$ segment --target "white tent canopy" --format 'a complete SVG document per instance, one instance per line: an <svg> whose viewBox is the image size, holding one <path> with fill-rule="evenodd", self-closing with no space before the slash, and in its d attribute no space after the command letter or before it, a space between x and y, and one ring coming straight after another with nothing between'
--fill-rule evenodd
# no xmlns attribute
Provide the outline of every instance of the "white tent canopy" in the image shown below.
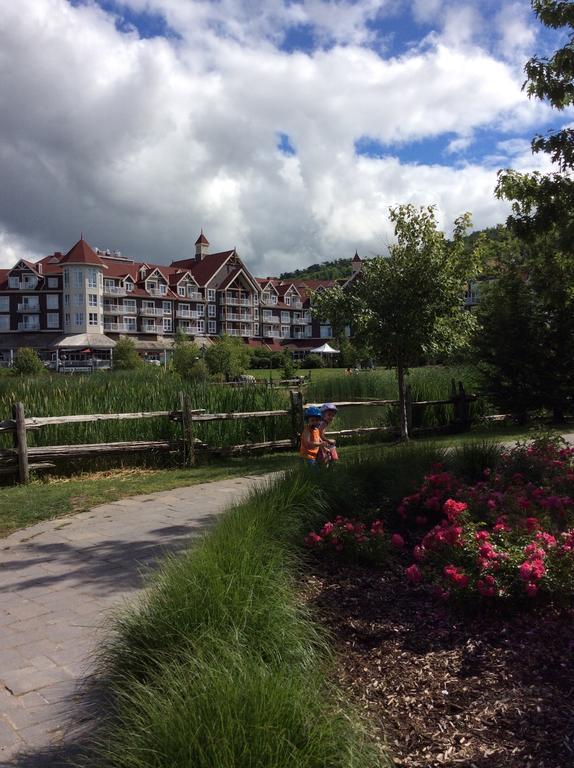
<svg viewBox="0 0 574 768"><path fill-rule="evenodd" d="M332 348L328 343L324 343L324 344L316 348L309 350L311 353L328 354L339 354L339 350Z"/></svg>

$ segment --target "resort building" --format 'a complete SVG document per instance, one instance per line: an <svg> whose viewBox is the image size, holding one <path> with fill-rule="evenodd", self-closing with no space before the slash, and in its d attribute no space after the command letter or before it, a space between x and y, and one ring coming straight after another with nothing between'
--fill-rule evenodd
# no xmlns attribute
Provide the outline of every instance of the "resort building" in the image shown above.
<svg viewBox="0 0 574 768"><path fill-rule="evenodd" d="M183 332L201 346L209 345L222 334L240 337L251 346L264 346L272 350L290 349L297 358L332 336L330 327L311 318L310 293L334 285L336 281L284 281L274 278L255 278L234 249L216 253L209 253L209 243L202 231L196 242L194 256L172 262L169 266L134 261L118 252L93 248L82 238L65 254L57 252L36 262L21 260L11 269L0 270L0 365L9 365L17 348L27 346L36 349L44 359L59 367L87 363L96 367L110 365L111 350L119 338L126 336L133 339L137 349L149 360L162 360L172 346L176 332ZM351 281L360 272L361 261L355 253Z"/></svg>

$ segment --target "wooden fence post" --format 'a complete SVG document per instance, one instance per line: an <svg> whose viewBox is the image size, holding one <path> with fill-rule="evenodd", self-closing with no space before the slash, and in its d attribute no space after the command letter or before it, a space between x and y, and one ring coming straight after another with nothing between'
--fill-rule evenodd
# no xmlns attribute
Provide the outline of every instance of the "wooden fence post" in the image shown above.
<svg viewBox="0 0 574 768"><path fill-rule="evenodd" d="M193 423L191 413L191 408L188 395L180 392L180 400L182 419L182 463L184 467L194 465L196 457L193 430Z"/></svg>
<svg viewBox="0 0 574 768"><path fill-rule="evenodd" d="M409 437L411 436L413 423L412 391L409 383L405 389L405 406L406 410L407 430Z"/></svg>
<svg viewBox="0 0 574 768"><path fill-rule="evenodd" d="M28 483L30 478L29 473L28 451L24 407L22 403L15 403L12 409L12 413L15 424L15 430L13 434L13 443L18 455L18 469L19 481L24 484Z"/></svg>
<svg viewBox="0 0 574 768"><path fill-rule="evenodd" d="M303 394L301 390L290 390L291 415L292 427L292 445L295 451L298 448L300 436L304 428L303 397Z"/></svg>
<svg viewBox="0 0 574 768"><path fill-rule="evenodd" d="M471 425L469 402L462 382L459 381L459 411L461 427L463 431L469 430Z"/></svg>

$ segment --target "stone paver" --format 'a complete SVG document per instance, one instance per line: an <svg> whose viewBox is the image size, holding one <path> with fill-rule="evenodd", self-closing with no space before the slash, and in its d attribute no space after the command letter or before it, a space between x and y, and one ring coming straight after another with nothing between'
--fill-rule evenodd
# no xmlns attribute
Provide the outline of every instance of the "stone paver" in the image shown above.
<svg viewBox="0 0 574 768"><path fill-rule="evenodd" d="M91 660L104 631L104 622L112 610L142 592L146 575L163 555L186 548L191 537L206 530L216 515L265 479L261 477L243 477L135 497L100 506L70 518L43 522L0 540L0 766L53 766L61 764L58 757L69 733L69 718L78 684L90 671Z"/></svg>

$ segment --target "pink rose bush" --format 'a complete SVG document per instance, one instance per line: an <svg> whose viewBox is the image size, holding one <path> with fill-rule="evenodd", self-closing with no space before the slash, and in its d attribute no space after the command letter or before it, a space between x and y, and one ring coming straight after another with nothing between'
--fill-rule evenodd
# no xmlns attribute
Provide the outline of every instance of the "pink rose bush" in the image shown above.
<svg viewBox="0 0 574 768"><path fill-rule="evenodd" d="M419 492L402 500L397 512L418 540L412 551L414 563L406 568L406 577L410 582L428 584L442 598L476 599L484 602L526 600L537 598L570 599L574 584L574 450L546 442L541 445L521 445L503 455L495 471L485 470L483 479L471 485L465 484L436 467L425 479ZM432 515L427 515L427 530L420 533L422 510L432 510Z"/></svg>
<svg viewBox="0 0 574 768"><path fill-rule="evenodd" d="M376 558L382 555L387 544L383 524L380 520L376 519L368 524L356 519L351 519L338 515L333 521L326 522L318 532L311 531L305 539L305 545L310 549L320 552L332 552L355 558L365 559ZM398 547L398 539L393 544Z"/></svg>

